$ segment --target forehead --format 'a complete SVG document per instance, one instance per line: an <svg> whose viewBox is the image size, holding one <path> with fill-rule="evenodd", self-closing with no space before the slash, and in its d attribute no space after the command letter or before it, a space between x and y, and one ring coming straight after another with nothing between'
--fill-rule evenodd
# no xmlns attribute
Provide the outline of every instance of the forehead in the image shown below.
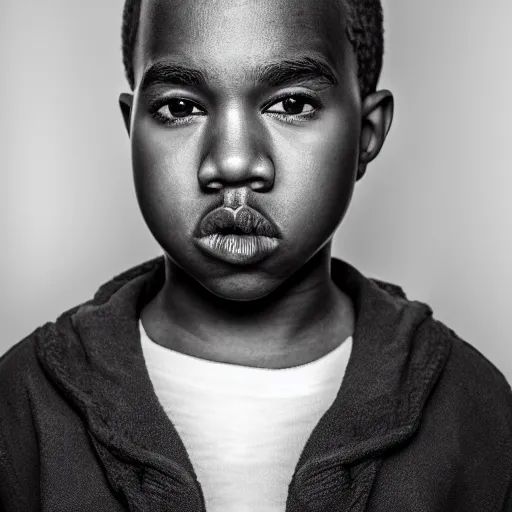
<svg viewBox="0 0 512 512"><path fill-rule="evenodd" d="M140 79L143 70L154 61L168 57L175 57L182 61L219 73L228 70L230 74L271 61L302 56L320 56L339 71L349 58L348 43L344 31L343 11L340 0L142 0L141 10L134 62L136 81Z"/></svg>

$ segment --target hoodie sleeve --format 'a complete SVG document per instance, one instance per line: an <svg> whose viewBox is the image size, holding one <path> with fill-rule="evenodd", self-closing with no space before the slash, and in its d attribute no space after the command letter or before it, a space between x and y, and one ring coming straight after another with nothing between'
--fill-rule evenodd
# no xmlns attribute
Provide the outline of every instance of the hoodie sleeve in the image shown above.
<svg viewBox="0 0 512 512"><path fill-rule="evenodd" d="M36 362L34 349L29 336L12 348L0 358L0 512L13 512L24 511L28 512L39 510L39 455L37 437L32 418L30 402L27 392L26 383L30 376L31 368Z"/></svg>
<svg viewBox="0 0 512 512"><path fill-rule="evenodd" d="M505 500L505 504L502 512L512 512L512 467L511 469L510 482L509 486ZM511 422L511 432L512 430L512 420ZM512 410L511 413L512 415Z"/></svg>
<svg viewBox="0 0 512 512"><path fill-rule="evenodd" d="M511 512L512 510L512 481L511 481L505 502L504 509L503 507L502 512Z"/></svg>
<svg viewBox="0 0 512 512"><path fill-rule="evenodd" d="M8 443L4 437L4 433L0 429L0 512L8 512L13 511L20 507L22 499L21 493L17 487L16 476L9 460L8 449L7 450ZM3 415L5 411L1 410L0 414Z"/></svg>
<svg viewBox="0 0 512 512"><path fill-rule="evenodd" d="M503 507L502 512L512 512L512 463L510 469L509 481L509 485L505 500L504 509ZM507 391L508 401L509 406L508 409L508 416L510 428L511 436L512 438L512 389L508 381L506 385L508 387ZM512 461L512 454L511 459Z"/></svg>

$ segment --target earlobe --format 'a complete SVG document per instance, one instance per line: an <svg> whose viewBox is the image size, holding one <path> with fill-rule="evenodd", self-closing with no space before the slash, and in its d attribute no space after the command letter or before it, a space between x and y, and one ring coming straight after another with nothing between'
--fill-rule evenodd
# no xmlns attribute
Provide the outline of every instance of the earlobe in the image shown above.
<svg viewBox="0 0 512 512"><path fill-rule="evenodd" d="M357 176L358 181L365 173L367 164L371 162L379 153L384 143L392 123L394 108L394 101L392 93L387 90L382 90L371 94L366 97L363 103L362 110L362 120L360 144L359 164Z"/></svg>
<svg viewBox="0 0 512 512"><path fill-rule="evenodd" d="M133 101L133 94L127 93L121 93L119 97L119 104L123 118L126 129L130 136L130 130L131 116Z"/></svg>

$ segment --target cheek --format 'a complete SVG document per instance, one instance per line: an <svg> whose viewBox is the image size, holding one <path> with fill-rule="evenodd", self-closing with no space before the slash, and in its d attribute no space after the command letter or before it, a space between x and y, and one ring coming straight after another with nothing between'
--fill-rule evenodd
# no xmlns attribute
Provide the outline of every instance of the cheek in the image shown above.
<svg viewBox="0 0 512 512"><path fill-rule="evenodd" d="M132 158L136 193L142 213L148 225L153 232L162 230L185 233L193 230L194 211L197 207L198 191L197 174L190 142L184 144L180 136L171 135L169 130L153 127L146 123L141 122L132 133Z"/></svg>
<svg viewBox="0 0 512 512"><path fill-rule="evenodd" d="M329 237L341 221L348 207L354 189L358 159L359 141L357 125L343 117L332 115L310 130L299 133L296 138L287 140L287 145L283 140L280 149L280 165L284 170L280 182L281 192L286 199L287 209L286 219L290 229L295 231L310 232L315 239Z"/></svg>

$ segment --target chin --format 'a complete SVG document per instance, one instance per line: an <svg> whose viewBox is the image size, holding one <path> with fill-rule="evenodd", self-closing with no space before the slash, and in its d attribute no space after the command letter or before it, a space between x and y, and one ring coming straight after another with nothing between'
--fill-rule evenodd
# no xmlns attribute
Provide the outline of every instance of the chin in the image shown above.
<svg viewBox="0 0 512 512"><path fill-rule="evenodd" d="M244 302L253 301L263 299L268 296L278 288L280 283L267 279L259 278L255 276L237 276L218 278L213 281L199 283L211 293L222 299L233 301Z"/></svg>

